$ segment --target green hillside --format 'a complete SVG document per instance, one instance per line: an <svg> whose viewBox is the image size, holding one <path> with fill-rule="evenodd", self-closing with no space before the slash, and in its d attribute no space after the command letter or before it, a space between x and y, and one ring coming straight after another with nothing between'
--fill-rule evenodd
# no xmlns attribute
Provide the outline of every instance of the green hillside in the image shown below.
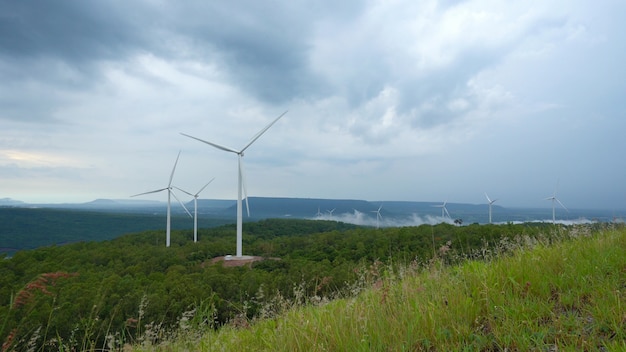
<svg viewBox="0 0 626 352"><path fill-rule="evenodd" d="M367 268L368 285L355 296L331 301L315 300L299 305L274 318L232 323L218 331L206 330L199 335L183 326L176 338L156 345L134 345L134 351L622 351L626 350L626 234L625 228L590 232L584 228L571 228L557 235L537 238L520 237L513 241L505 240L494 250L481 251L483 258L448 267L442 263L454 253L445 246L438 248L437 259L427 264L394 268L387 265L374 265Z"/></svg>
<svg viewBox="0 0 626 352"><path fill-rule="evenodd" d="M0 336L7 350L27 350L29 346L42 347L38 350L97 350L131 345L194 350L198 344L211 351L213 340L231 339L232 349L271 349L271 339L290 341L285 336L269 334L268 330L282 331L291 325L297 330L305 326L286 319L295 314L314 314L305 318L312 323L327 313L333 316L335 335L357 327L340 325L357 322L374 339L378 327L369 326L370 319L383 323L381 311L367 313L369 299L378 300L378 309L398 297L408 298L405 289L419 297L422 291L445 288L445 282L437 282L439 276L454 277L459 292L470 292L470 296L446 298L447 302L480 302L486 299L480 288L468 288L464 267L489 268L483 261L491 261L515 250L526 252L525 244L552 243L584 233L586 241L604 238L623 241L624 231L606 230L602 224L591 227L565 227L542 224L454 226L447 224L381 229L355 226L333 221L283 220L272 219L247 224L244 230L244 253L266 259L241 266L231 266L212 259L235 252L234 225L200 230L198 244L190 241L192 231L172 231L172 248L163 247L163 231L149 231L100 242L84 242L17 252L14 257L0 261ZM336 335L344 344L335 346L328 335L322 344L332 350L353 350L349 347L396 350L400 346L388 345L389 341L364 339L368 345L358 345L353 337ZM528 292L545 293L546 288L533 277L535 269L526 269L528 277L513 277L500 285L529 284ZM293 330L293 344L283 344L286 350L316 350L317 343L312 336L298 337L299 332ZM349 323L335 313L323 309L359 308L364 312L343 314L366 314ZM434 333L416 340L404 338L414 344L430 341L436 347L441 342ZM623 333L611 326L602 343L614 341L609 335ZM575 268L581 270L591 280L595 278L592 268ZM432 297L449 297L448 291L430 291ZM624 243L612 242L612 251L624 250ZM249 333L267 342L253 341L246 348ZM530 262L538 268L546 268L542 258ZM624 277L623 266L613 270L621 281ZM414 280L427 280L411 289ZM455 267L468 259L479 261ZM456 327L442 334L454 336ZM398 310L409 310L398 300ZM570 255L567 263L580 261ZM322 338L322 331L308 331ZM428 306L442 302L422 302ZM492 312L487 312L481 319L487 319ZM313 338L314 345L303 344Z"/></svg>

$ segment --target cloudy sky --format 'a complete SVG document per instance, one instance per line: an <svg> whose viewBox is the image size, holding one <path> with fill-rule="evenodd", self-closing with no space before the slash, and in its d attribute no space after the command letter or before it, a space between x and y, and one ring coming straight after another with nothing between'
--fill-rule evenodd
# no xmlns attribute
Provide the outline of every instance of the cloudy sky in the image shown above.
<svg viewBox="0 0 626 352"><path fill-rule="evenodd" d="M255 134L287 109L287 113L246 151L244 159L249 196L259 196L485 203L485 191L502 206L550 207L547 198L558 188L557 196L570 208L626 209L626 115L626 4L623 0L583 1L398 0L384 1L157 1L0 1L0 196L30 202L83 202L98 198L127 199L132 195L166 186L177 154L181 153L173 183L194 193L215 176L215 181L203 191L202 198L236 199L237 156L183 136L181 132L237 149L246 145ZM165 200L165 193L143 198Z"/></svg>

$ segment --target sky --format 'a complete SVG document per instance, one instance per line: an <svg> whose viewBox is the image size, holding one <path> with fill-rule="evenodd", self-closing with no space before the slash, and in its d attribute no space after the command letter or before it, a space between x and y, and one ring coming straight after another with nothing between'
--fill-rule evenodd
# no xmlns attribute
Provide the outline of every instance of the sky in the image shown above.
<svg viewBox="0 0 626 352"><path fill-rule="evenodd" d="M551 207L546 198L555 194L569 208L626 209L626 169L624 162L626 119L626 2L622 0L584 1L407 0L322 2L316 1L94 1L70 0L61 2L0 0L0 197L35 203L87 202L96 199L130 199L131 195L166 187L179 151L173 184L194 193L215 177L199 198L233 199L237 197L237 156L186 137L181 132L234 149L243 148L254 135L287 110L286 114L247 149L243 160L248 196L486 203L485 193L505 207ZM165 201L165 192L137 198Z"/></svg>

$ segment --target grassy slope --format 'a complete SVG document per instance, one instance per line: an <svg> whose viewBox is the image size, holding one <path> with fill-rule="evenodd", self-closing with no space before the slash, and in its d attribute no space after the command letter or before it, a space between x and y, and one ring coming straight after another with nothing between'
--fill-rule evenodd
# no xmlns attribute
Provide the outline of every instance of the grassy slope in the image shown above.
<svg viewBox="0 0 626 352"><path fill-rule="evenodd" d="M377 351L466 350L470 351L581 350L626 350L626 233L623 229L582 236L550 246L541 243L523 244L503 243L505 247L516 249L514 255L493 255L485 252L486 261L470 261L458 266L446 267L437 262L425 268L407 268L394 274L383 275L381 280L355 298L336 300L325 304L296 308L274 319L261 320L244 327L229 327L203 333L200 337L181 331L179 339L156 346L135 346L136 351L149 350L184 351L189 350L220 351Z"/></svg>

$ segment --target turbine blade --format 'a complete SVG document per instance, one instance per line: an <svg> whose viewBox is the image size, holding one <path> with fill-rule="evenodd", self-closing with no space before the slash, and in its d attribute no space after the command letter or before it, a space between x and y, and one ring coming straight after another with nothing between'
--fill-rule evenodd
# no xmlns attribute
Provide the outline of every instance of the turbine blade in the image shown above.
<svg viewBox="0 0 626 352"><path fill-rule="evenodd" d="M555 198L555 199L562 208L563 206L563 210L564 209L569 212L569 211L558 198Z"/></svg>
<svg viewBox="0 0 626 352"><path fill-rule="evenodd" d="M218 149L225 151L234 153L239 154L240 152L234 149L227 147L198 138L184 133L179 133L182 135L196 140L212 146Z"/></svg>
<svg viewBox="0 0 626 352"><path fill-rule="evenodd" d="M172 186L175 188L184 193L188 194L190 196L194 197L194 195L189 192L186 191L176 186Z"/></svg>
<svg viewBox="0 0 626 352"><path fill-rule="evenodd" d="M214 178L212 179L199 190L194 196L197 197L211 182L216 178Z"/></svg>
<svg viewBox="0 0 626 352"><path fill-rule="evenodd" d="M244 169L243 162L243 158L240 153L239 156L239 171L242 182L243 197L245 198L246 206L248 217L250 216L249 205L247 193L247 184Z"/></svg>
<svg viewBox="0 0 626 352"><path fill-rule="evenodd" d="M263 134L274 124L288 112L289 111L285 111L268 125L256 134L251 140L245 147L241 149L241 152L243 152L251 145Z"/></svg>
<svg viewBox="0 0 626 352"><path fill-rule="evenodd" d="M448 217L451 218L451 217L447 209L448 208L443 207L444 210Z"/></svg>
<svg viewBox="0 0 626 352"><path fill-rule="evenodd" d="M176 199L186 212L189 216L193 218L193 217L186 207L180 200L176 195L170 188L169 190L171 195Z"/></svg>
<svg viewBox="0 0 626 352"><path fill-rule="evenodd" d="M152 191L142 193L133 195L130 197L134 197L147 194L156 193L169 189L167 188L164 188L160 189Z"/></svg>
<svg viewBox="0 0 626 352"><path fill-rule="evenodd" d="M486 192L485 193L486 198L491 205L492 202L490 198L489 198Z"/></svg>
<svg viewBox="0 0 626 352"><path fill-rule="evenodd" d="M176 160L171 173L168 185L168 188L172 186L171 185L173 178L174 174L181 152L180 150L177 156Z"/></svg>

